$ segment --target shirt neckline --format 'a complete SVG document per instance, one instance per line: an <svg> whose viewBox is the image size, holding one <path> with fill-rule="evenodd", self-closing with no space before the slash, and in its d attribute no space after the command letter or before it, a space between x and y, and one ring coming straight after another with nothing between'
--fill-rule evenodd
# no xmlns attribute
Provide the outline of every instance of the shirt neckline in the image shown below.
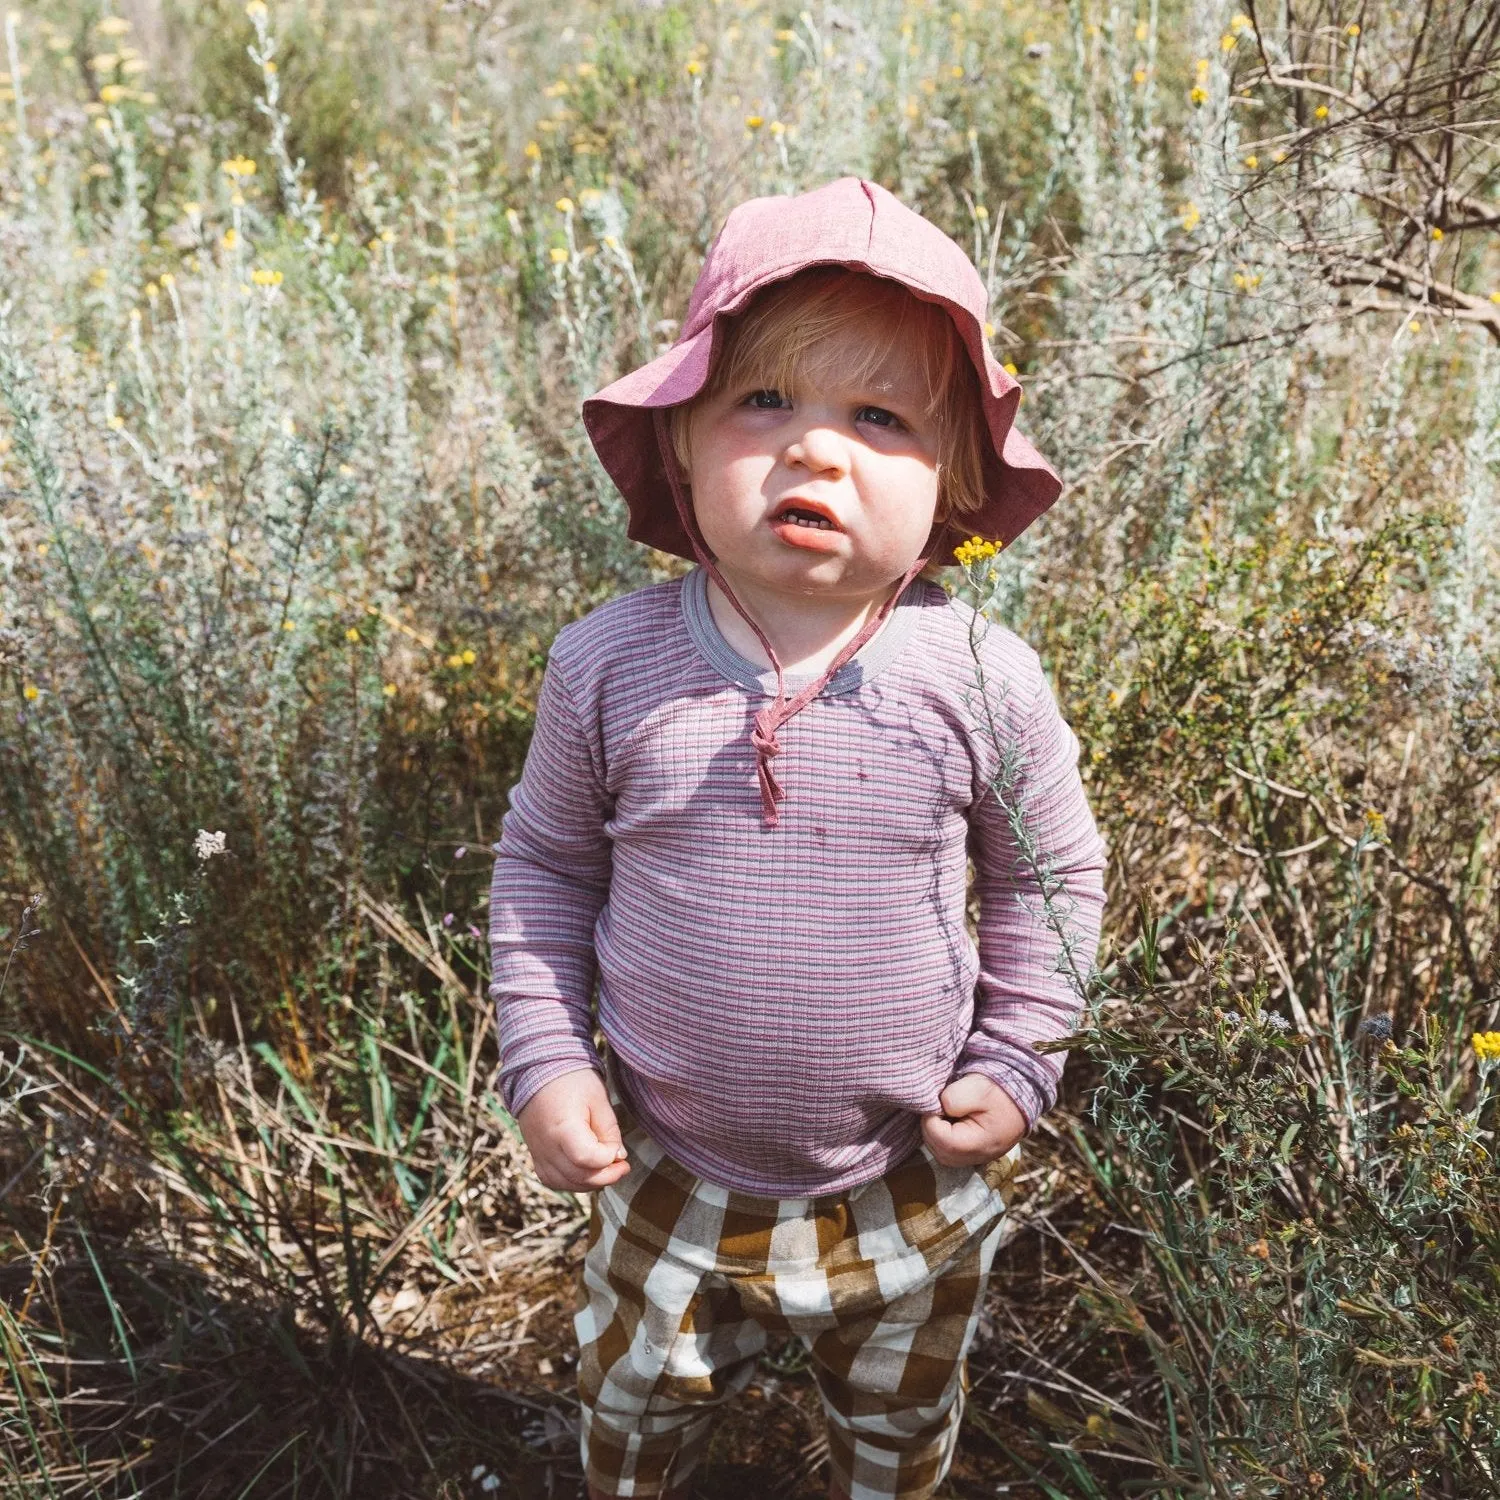
<svg viewBox="0 0 1500 1500"><path fill-rule="evenodd" d="M731 682L769 697L776 693L775 670L750 662L727 642L713 619L707 592L707 573L697 565L684 579L680 595L683 618L691 643L714 670ZM854 692L885 669L909 643L918 625L920 608L926 603L926 583L919 576L907 586L881 628L825 685L823 694L838 695ZM784 673L784 685L789 696L818 678L819 673Z"/></svg>

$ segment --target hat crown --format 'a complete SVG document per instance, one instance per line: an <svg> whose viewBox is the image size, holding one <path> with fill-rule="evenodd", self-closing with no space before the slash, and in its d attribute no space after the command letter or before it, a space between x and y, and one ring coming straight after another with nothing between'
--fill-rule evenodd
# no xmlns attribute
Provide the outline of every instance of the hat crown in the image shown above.
<svg viewBox="0 0 1500 1500"><path fill-rule="evenodd" d="M757 289L815 264L834 263L884 276L957 305L983 325L987 301L985 287L964 251L945 233L878 184L849 175L799 195L770 195L748 200L733 208L709 249L693 291L679 341L689 339L707 327L718 314L736 312Z"/></svg>

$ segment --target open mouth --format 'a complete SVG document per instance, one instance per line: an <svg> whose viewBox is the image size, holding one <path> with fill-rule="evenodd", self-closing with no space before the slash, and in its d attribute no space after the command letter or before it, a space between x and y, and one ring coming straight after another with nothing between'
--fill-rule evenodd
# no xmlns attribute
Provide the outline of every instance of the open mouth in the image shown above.
<svg viewBox="0 0 1500 1500"><path fill-rule="evenodd" d="M819 530L838 531L842 530L831 513L816 503L799 500L784 502L772 516L773 523L787 523Z"/></svg>

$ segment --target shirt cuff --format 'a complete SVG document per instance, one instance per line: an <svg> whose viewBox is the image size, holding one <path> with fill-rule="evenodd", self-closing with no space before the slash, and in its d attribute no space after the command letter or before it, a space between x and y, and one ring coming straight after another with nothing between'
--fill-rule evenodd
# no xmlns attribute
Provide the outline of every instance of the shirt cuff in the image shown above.
<svg viewBox="0 0 1500 1500"><path fill-rule="evenodd" d="M590 1048L588 1053L566 1058L559 1057L518 1067L513 1073L502 1069L499 1087L503 1103L512 1117L517 1117L539 1090L551 1081L575 1072L591 1070L603 1077L606 1072L597 1053Z"/></svg>
<svg viewBox="0 0 1500 1500"><path fill-rule="evenodd" d="M962 1055L954 1073L955 1078L971 1073L985 1077L1006 1093L1026 1118L1028 1133L1035 1128L1037 1121L1055 1102L1055 1089L1046 1089L1027 1071L990 1051L975 1056L972 1046ZM988 1047L995 1047L991 1040Z"/></svg>

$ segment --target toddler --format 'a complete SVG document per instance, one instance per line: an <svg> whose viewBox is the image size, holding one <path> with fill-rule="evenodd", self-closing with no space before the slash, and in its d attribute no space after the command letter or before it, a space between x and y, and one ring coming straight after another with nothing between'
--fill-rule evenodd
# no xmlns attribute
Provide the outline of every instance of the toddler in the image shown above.
<svg viewBox="0 0 1500 1500"><path fill-rule="evenodd" d="M550 653L530 750L495 849L490 931L503 1093L547 1187L594 1194L577 1318L581 1444L590 1497L683 1497L706 1448L713 1409L747 1385L770 1336L804 1345L828 1421L830 1494L852 1500L929 1497L951 1465L966 1389L965 1355L977 1325L1020 1140L1054 1102L1063 1057L1032 1046L1070 1031L1098 940L1104 852L1077 773L1078 748L1030 647L958 605L928 576L970 535L1007 544L1058 497L1059 478L1013 425L1020 389L987 350L984 284L959 246L876 184L849 176L797 196L756 198L734 208L708 253L676 345L583 403L589 438L628 505L630 537L697 562L687 576L613 600L560 632ZM1068 919L1063 935L1042 909L1043 871ZM969 861L978 911L977 946L965 925Z"/></svg>

